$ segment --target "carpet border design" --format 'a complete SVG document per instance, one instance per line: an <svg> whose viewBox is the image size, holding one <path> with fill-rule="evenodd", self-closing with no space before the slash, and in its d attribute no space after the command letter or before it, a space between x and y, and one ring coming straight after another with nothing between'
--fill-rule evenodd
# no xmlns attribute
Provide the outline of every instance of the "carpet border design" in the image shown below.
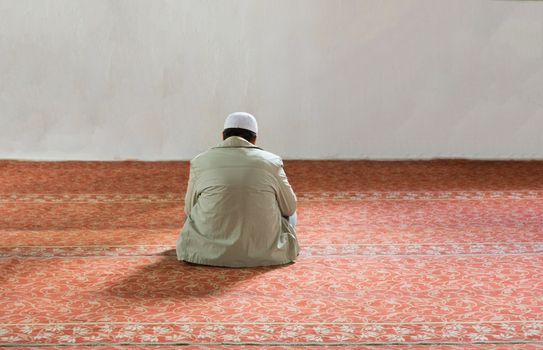
<svg viewBox="0 0 543 350"><path fill-rule="evenodd" d="M334 258L338 256L399 256L412 255L437 256L482 255L502 255L539 254L543 253L543 242L492 242L490 243L444 243L382 244L304 244L300 253L301 257L317 256ZM105 245L65 246L18 246L0 247L0 258L19 257L71 257L94 256L146 256L153 255L174 256L175 245L121 245L117 246Z"/></svg>
<svg viewBox="0 0 543 350"><path fill-rule="evenodd" d="M263 345L272 344L285 345L297 343L302 339L304 344L317 344L328 345L332 344L361 345L457 343L458 344L539 342L543 341L543 320L521 321L449 322L405 323L184 323L180 322L156 323L62 323L40 324L0 324L0 346L7 344L34 344L38 342L46 344L64 344L68 345L88 343L129 343L174 344L212 343L255 344Z"/></svg>
<svg viewBox="0 0 543 350"><path fill-rule="evenodd" d="M368 201L377 200L483 200L495 199L516 200L543 200L543 191L530 190L526 191L445 191L436 190L434 191L364 191L356 192L352 191L342 192L299 192L296 197L300 200L364 200ZM0 203L128 203L132 202L143 203L179 203L184 201L184 194L168 192L166 193L143 194L133 193L29 193L8 193L0 194Z"/></svg>

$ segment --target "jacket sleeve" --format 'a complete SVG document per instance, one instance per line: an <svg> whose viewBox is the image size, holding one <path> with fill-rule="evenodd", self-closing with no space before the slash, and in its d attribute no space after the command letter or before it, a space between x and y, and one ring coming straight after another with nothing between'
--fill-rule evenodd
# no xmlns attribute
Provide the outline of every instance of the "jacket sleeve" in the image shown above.
<svg viewBox="0 0 543 350"><path fill-rule="evenodd" d="M185 212L185 220L190 216L192 209L192 207L196 204L197 196L196 190L195 187L195 175L192 166L191 166L185 199L184 214Z"/></svg>
<svg viewBox="0 0 543 350"><path fill-rule="evenodd" d="M278 174L277 174L279 186L277 194L277 198L280 210L283 216L290 216L294 214L296 210L296 205L297 199L295 194L291 186L288 181L286 174L284 170L282 161L280 161L278 168Z"/></svg>

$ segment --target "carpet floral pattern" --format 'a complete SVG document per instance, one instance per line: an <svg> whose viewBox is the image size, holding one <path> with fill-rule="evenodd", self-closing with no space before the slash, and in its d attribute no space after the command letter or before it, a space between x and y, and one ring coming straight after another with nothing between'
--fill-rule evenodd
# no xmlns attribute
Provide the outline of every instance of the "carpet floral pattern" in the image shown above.
<svg viewBox="0 0 543 350"><path fill-rule="evenodd" d="M187 349L271 348L278 349L345 347L367 349L542 349L543 342L543 162L512 161L502 162L454 160L414 161L287 161L285 167L298 198L300 257L296 263L278 267L232 269L190 265L176 261L174 245L183 221L183 199L188 173L188 162L29 162L0 160L0 345L27 348L44 345L66 349L95 345L99 349L158 347L163 350L184 344Z"/></svg>

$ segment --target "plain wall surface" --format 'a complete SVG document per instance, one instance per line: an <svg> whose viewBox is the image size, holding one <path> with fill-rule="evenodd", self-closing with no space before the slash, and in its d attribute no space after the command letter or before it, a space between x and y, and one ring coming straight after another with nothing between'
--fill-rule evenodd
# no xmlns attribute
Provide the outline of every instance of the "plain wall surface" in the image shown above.
<svg viewBox="0 0 543 350"><path fill-rule="evenodd" d="M218 143L224 118L232 111L252 112L260 123L259 145L286 158L369 158L374 159L452 157L487 158L543 158L543 1L441 0L178 0L0 0L0 158L43 159L188 159Z"/></svg>

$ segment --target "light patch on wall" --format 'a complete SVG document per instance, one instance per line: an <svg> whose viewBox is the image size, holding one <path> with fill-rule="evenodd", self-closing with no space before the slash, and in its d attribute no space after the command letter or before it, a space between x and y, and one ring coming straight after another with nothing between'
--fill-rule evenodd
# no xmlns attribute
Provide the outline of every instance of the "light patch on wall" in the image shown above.
<svg viewBox="0 0 543 350"><path fill-rule="evenodd" d="M535 18L531 20L527 20L525 16L520 17L509 17L502 23L491 38L491 43L496 47L504 47L513 54L526 58L542 58L542 46L543 40L542 25L542 21Z"/></svg>

